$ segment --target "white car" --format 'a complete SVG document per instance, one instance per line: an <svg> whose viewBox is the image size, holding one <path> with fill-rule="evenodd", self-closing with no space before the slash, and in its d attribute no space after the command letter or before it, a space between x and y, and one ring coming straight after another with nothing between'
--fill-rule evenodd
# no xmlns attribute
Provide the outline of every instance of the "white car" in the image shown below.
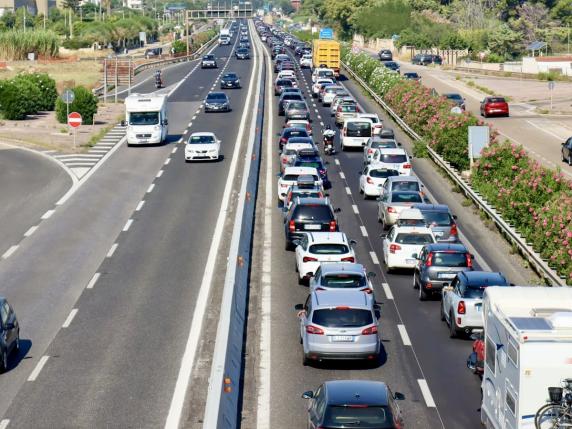
<svg viewBox="0 0 572 429"><path fill-rule="evenodd" d="M400 145L395 139L383 138L377 135L373 135L367 142L363 149L364 160L364 164L369 164L376 149L381 148L398 148Z"/></svg>
<svg viewBox="0 0 572 429"><path fill-rule="evenodd" d="M345 119L343 125L341 133L341 148L343 152L348 148L362 148L372 136L373 125L370 119L357 117L355 118L351 118Z"/></svg>
<svg viewBox="0 0 572 429"><path fill-rule="evenodd" d="M285 71L280 71L277 76L276 80L281 79L291 79L296 80L296 76L294 71L292 70L283 70Z"/></svg>
<svg viewBox="0 0 572 429"><path fill-rule="evenodd" d="M377 114L373 113L360 113L359 115L358 113L358 118L365 118L370 119L373 124L372 129L373 135L379 135L381 131L383 128L383 123L380 119Z"/></svg>
<svg viewBox="0 0 572 429"><path fill-rule="evenodd" d="M380 187L381 188L389 176L397 176L399 175L398 171L384 168L383 167L367 165L363 170L360 176L359 183L359 189L361 194L363 194L365 199L372 197L379 197L381 193Z"/></svg>
<svg viewBox="0 0 572 429"><path fill-rule="evenodd" d="M399 171L399 174L409 176L412 172L412 165L409 156L405 150L401 148L377 148L371 156L371 164L376 164L383 167Z"/></svg>
<svg viewBox="0 0 572 429"><path fill-rule="evenodd" d="M384 235L382 245L385 265L388 272L398 268L414 269L417 263L416 255L419 255L424 246L436 242L435 236L430 228L426 227L393 226L385 237Z"/></svg>
<svg viewBox="0 0 572 429"><path fill-rule="evenodd" d="M300 150L315 150L317 153L318 151L317 147L313 144L309 142L305 143L288 143L284 145L280 154L280 163L281 171L283 172L285 168L291 164L296 158Z"/></svg>
<svg viewBox="0 0 572 429"><path fill-rule="evenodd" d="M305 68L311 68L312 66L312 55L310 54L306 54L304 55L303 55L300 61L300 67Z"/></svg>
<svg viewBox="0 0 572 429"><path fill-rule="evenodd" d="M348 240L344 232L318 232L314 233L306 233L298 242L295 250L296 268L298 272L299 282L301 284L309 280L317 270L322 262L348 262L355 263L356 260L354 251L352 247L357 243L353 240Z"/></svg>
<svg viewBox="0 0 572 429"><path fill-rule="evenodd" d="M285 168L283 173L280 177L278 181L277 188L278 198L283 203L287 195L288 189L290 186L295 185L298 181L298 177L302 175L309 175L313 177L315 185L323 186L323 183L316 168L312 167L294 167L290 166Z"/></svg>
<svg viewBox="0 0 572 429"><path fill-rule="evenodd" d="M323 106L329 106L332 102L335 97L339 94L343 94L347 92L344 87L343 87L339 85L331 85L327 87L326 87L322 95L322 99L321 99Z"/></svg>
<svg viewBox="0 0 572 429"><path fill-rule="evenodd" d="M317 97L320 89L321 85L326 84L332 84L335 82L331 79L327 78L322 78L313 83L312 88L312 93L313 97Z"/></svg>
<svg viewBox="0 0 572 429"><path fill-rule="evenodd" d="M318 80L322 78L326 78L332 80L332 83L335 79L335 74L334 70L326 68L316 68L313 70L312 77L312 82L314 83L318 81Z"/></svg>
<svg viewBox="0 0 572 429"><path fill-rule="evenodd" d="M198 132L191 134L185 146L185 162L201 160L219 160L220 156L220 145L221 143L214 133L208 132Z"/></svg>
<svg viewBox="0 0 572 429"><path fill-rule="evenodd" d="M298 128L302 128L306 129L306 130L311 137L312 133L312 128L310 123L308 120L296 119L290 119L285 123L284 128L292 128L290 127Z"/></svg>

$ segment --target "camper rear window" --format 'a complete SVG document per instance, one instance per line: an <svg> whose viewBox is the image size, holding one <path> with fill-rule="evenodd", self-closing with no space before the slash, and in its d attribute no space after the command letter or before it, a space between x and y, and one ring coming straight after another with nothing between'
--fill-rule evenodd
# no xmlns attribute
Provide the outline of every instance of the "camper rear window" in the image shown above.
<svg viewBox="0 0 572 429"><path fill-rule="evenodd" d="M129 125L157 125L159 122L159 112L129 112Z"/></svg>
<svg viewBox="0 0 572 429"><path fill-rule="evenodd" d="M496 375L496 345L488 336L486 339L485 356L485 360L486 364L494 375Z"/></svg>

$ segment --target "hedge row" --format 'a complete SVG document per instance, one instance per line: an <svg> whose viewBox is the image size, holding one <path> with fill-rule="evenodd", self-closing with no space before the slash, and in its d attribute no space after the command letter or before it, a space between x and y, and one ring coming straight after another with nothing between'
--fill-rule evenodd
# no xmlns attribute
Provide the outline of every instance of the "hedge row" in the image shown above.
<svg viewBox="0 0 572 429"><path fill-rule="evenodd" d="M506 142L497 142L497 132L491 128L491 143L484 151L481 158L474 164L471 177L471 185L506 221L510 223L568 284L572 286L572 182L565 179L560 171L544 167L530 157L523 147ZM434 94L427 88L414 81L407 80L394 73L390 73L376 60L365 54L353 54L345 45L342 49L342 60L375 91L427 144L459 170L469 169L468 150L468 126L485 124L471 113L451 114L451 103L444 98Z"/></svg>
<svg viewBox="0 0 572 429"><path fill-rule="evenodd" d="M27 115L38 113L40 111L54 110L57 94L55 81L46 74L42 73L22 73L12 79L0 81L0 113L3 118L11 120L20 120L25 119Z"/></svg>

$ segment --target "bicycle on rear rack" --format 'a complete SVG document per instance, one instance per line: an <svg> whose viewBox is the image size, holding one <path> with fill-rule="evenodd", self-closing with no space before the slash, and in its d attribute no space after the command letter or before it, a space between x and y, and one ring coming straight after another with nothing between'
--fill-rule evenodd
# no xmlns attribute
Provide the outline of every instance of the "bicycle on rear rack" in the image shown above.
<svg viewBox="0 0 572 429"><path fill-rule="evenodd" d="M542 406L537 412L535 416L535 425L536 429L549 429L572 428L572 378L563 379L563 387L548 387L549 399L548 403Z"/></svg>

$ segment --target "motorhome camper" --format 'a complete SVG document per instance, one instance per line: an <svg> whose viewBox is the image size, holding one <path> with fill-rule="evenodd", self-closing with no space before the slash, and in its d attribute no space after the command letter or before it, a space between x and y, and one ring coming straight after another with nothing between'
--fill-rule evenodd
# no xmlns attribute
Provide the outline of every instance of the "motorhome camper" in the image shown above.
<svg viewBox="0 0 572 429"><path fill-rule="evenodd" d="M132 94L125 99L127 134L127 145L156 144L164 142L168 135L167 95L141 94Z"/></svg>

